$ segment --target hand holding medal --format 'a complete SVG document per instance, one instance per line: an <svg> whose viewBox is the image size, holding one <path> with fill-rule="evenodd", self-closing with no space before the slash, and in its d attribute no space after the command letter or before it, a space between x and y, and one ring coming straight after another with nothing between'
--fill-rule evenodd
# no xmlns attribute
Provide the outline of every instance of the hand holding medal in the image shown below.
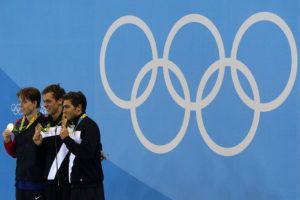
<svg viewBox="0 0 300 200"><path fill-rule="evenodd" d="M38 146L42 144L42 134L41 136L42 125L39 123L35 128L35 132L33 138L34 143Z"/></svg>
<svg viewBox="0 0 300 200"><path fill-rule="evenodd" d="M66 138L68 135L69 137L69 133L67 127L67 119L65 115L63 115L62 120L62 126L60 136L62 140Z"/></svg>
<svg viewBox="0 0 300 200"><path fill-rule="evenodd" d="M12 132L14 128L14 125L11 123L10 122L7 126L7 127L2 134L4 139L5 143L9 143L11 142L11 138Z"/></svg>
<svg viewBox="0 0 300 200"><path fill-rule="evenodd" d="M13 123L9 123L7 126L7 129L11 132L12 132L14 128L14 124Z"/></svg>

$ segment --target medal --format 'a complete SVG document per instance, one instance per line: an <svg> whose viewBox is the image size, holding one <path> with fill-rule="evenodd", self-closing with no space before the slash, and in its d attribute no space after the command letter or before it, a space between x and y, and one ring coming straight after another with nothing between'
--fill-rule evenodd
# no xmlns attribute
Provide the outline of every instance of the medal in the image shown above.
<svg viewBox="0 0 300 200"><path fill-rule="evenodd" d="M14 128L14 124L13 123L9 123L7 126L7 129L11 132L12 132Z"/></svg>

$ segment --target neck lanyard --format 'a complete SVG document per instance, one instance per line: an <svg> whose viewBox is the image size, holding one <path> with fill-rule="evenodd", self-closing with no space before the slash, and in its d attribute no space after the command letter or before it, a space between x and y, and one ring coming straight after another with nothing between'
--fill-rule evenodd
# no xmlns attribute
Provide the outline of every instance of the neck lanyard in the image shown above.
<svg viewBox="0 0 300 200"><path fill-rule="evenodd" d="M86 116L87 118L87 114L83 114L79 119L76 125L77 126L75 126L73 131L75 131L77 127L82 121Z"/></svg>
<svg viewBox="0 0 300 200"><path fill-rule="evenodd" d="M24 129L23 127L25 122L26 116L23 116L20 127L19 126L18 133L22 132L20 131L25 131L26 130L34 123L38 116L38 114L37 114L33 117L32 118L29 123Z"/></svg>
<svg viewBox="0 0 300 200"><path fill-rule="evenodd" d="M62 124L63 116L62 114L61 120L56 124L55 129L55 136L57 131L58 126Z"/></svg>

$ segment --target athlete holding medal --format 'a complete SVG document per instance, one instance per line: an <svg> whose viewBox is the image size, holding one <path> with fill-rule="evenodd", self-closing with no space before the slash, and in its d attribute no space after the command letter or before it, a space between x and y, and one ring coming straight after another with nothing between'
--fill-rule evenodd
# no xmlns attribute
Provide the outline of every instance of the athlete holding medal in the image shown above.
<svg viewBox="0 0 300 200"><path fill-rule="evenodd" d="M65 94L65 90L58 84L53 84L48 86L43 90L42 95L44 105L49 115L45 118L45 122L38 127L33 138L36 145L40 146L44 149L45 163L45 167L44 176L46 180L45 195L46 199L53 200L70 200L70 187L68 175L69 153L68 149L63 143L59 135L60 133L62 120L63 116L62 112L63 108L63 95Z"/></svg>
<svg viewBox="0 0 300 200"><path fill-rule="evenodd" d="M63 113L66 117L62 123L62 129L60 135L61 138L71 153L69 160L69 177L71 185L71 200L104 200L103 178L103 174L101 162L101 156L102 146L100 138L100 131L98 126L86 113L86 109L87 103L86 98L82 92L70 92L64 95L63 109ZM68 128L69 125L73 128Z"/></svg>
<svg viewBox="0 0 300 200"><path fill-rule="evenodd" d="M4 143L5 148L8 154L14 158L16 158L16 175L15 179L16 183L15 185L16 189L16 200L44 200L44 181L43 177L44 169L44 161L43 152L41 148L35 145L32 139L35 132L35 128L39 123L43 123L45 117L36 110L40 107L41 96L38 89L31 87L20 89L17 94L22 111L23 117L16 122L15 125L9 124L3 133ZM12 134L14 135L12 140Z"/></svg>

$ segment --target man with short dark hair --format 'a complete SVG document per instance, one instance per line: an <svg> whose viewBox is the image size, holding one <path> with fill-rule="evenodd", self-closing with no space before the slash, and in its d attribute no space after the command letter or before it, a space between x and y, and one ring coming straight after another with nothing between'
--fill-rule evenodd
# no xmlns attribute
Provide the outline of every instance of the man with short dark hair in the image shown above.
<svg viewBox="0 0 300 200"><path fill-rule="evenodd" d="M53 200L70 200L70 186L69 182L68 175L69 152L67 148L63 143L59 136L61 128L63 104L63 95L65 94L65 90L58 84L53 84L48 86L44 89L42 93L44 105L48 113L45 121L40 128L36 132L33 139L37 146L41 145L44 150L45 154L45 176L46 182L45 193L46 199Z"/></svg>
<svg viewBox="0 0 300 200"><path fill-rule="evenodd" d="M64 95L63 110L64 115L66 118L62 123L62 130L60 136L64 143L71 153L70 157L69 170L71 186L71 200L104 200L103 179L103 175L101 161L101 156L102 146L100 140L100 132L97 124L85 114L87 103L86 98L82 92L70 92ZM68 129L67 125L73 126L73 129Z"/></svg>

